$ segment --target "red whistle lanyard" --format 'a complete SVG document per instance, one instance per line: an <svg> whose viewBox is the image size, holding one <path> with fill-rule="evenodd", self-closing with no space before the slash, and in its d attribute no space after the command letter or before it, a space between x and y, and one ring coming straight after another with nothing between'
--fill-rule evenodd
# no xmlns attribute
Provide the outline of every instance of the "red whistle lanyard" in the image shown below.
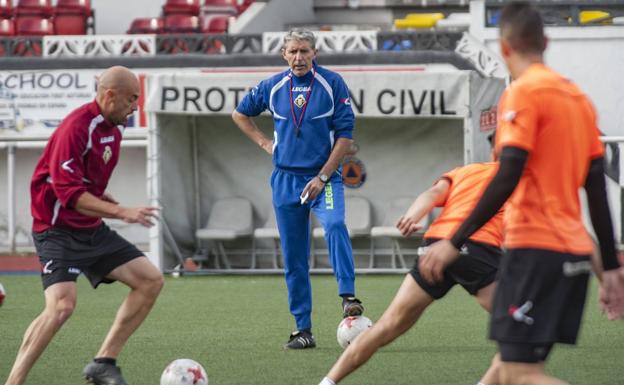
<svg viewBox="0 0 624 385"><path fill-rule="evenodd" d="M292 78L293 74L291 73L289 78L290 84L289 92L290 98L291 111L296 131L296 136L299 136L299 132L301 124L303 120L304 115L309 102L311 93L315 78L314 70L312 70L313 76L307 94L306 101L303 107L300 115L299 120L297 120L294 108L293 93L292 91L293 87L293 83Z"/></svg>

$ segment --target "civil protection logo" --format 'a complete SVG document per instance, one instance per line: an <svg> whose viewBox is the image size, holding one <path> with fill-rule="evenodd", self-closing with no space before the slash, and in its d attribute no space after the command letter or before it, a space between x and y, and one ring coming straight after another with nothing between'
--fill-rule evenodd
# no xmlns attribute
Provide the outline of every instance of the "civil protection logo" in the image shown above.
<svg viewBox="0 0 624 385"><path fill-rule="evenodd" d="M366 170L364 165L362 161L354 156L347 156L344 160L342 166L342 177L344 186L350 188L358 188L363 185L366 180Z"/></svg>

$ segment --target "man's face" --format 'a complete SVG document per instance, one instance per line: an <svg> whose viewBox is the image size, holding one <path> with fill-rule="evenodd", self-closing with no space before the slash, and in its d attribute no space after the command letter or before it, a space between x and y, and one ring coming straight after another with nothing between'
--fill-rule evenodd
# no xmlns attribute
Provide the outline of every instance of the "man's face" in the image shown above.
<svg viewBox="0 0 624 385"><path fill-rule="evenodd" d="M312 63L316 56L317 50L311 48L309 41L290 40L283 50L283 57L287 62L293 73L297 76L302 76L309 72L312 68Z"/></svg>
<svg viewBox="0 0 624 385"><path fill-rule="evenodd" d="M136 84L130 84L119 89L109 90L109 102L110 100L109 109L108 120L115 125L125 125L130 115L136 111L140 91L138 83Z"/></svg>

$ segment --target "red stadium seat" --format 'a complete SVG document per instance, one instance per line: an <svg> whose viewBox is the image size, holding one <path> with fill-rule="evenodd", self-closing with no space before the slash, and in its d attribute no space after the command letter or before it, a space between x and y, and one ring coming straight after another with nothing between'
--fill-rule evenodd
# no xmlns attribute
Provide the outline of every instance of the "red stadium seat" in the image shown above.
<svg viewBox="0 0 624 385"><path fill-rule="evenodd" d="M56 34L61 35L85 35L87 32L87 16L78 12L71 12L60 11L57 9L55 14L55 18L54 20L56 28Z"/></svg>
<svg viewBox="0 0 624 385"><path fill-rule="evenodd" d="M6 37L7 36L13 36L15 35L15 31L14 22L12 19L0 19L0 36Z"/></svg>
<svg viewBox="0 0 624 385"><path fill-rule="evenodd" d="M20 16L38 16L46 18L52 17L53 13L52 0L19 0L16 8L15 9L15 15Z"/></svg>
<svg viewBox="0 0 624 385"><path fill-rule="evenodd" d="M56 5L57 13L59 10L68 11L73 11L80 12L84 14L89 17L94 16L94 12L91 6L90 0L58 0Z"/></svg>
<svg viewBox="0 0 624 385"><path fill-rule="evenodd" d="M240 14L244 12L254 1L255 0L243 0L242 3L239 0L238 7L238 14Z"/></svg>
<svg viewBox="0 0 624 385"><path fill-rule="evenodd" d="M20 16L15 19L15 29L16 35L27 36L35 36L54 35L54 24L52 18L45 18L33 16Z"/></svg>
<svg viewBox="0 0 624 385"><path fill-rule="evenodd" d="M200 26L199 17L195 16L185 15L169 15L164 17L164 33L200 33Z"/></svg>
<svg viewBox="0 0 624 385"><path fill-rule="evenodd" d="M12 0L0 0L0 17L5 18L11 18L13 15L13 11Z"/></svg>
<svg viewBox="0 0 624 385"><path fill-rule="evenodd" d="M164 23L163 19L159 18L138 18L133 20L129 29L127 32L129 34L159 34L163 32Z"/></svg>
<svg viewBox="0 0 624 385"><path fill-rule="evenodd" d="M203 14L212 14L210 13L225 14L238 15L239 12L237 0L205 0L204 4L202 8Z"/></svg>
<svg viewBox="0 0 624 385"><path fill-rule="evenodd" d="M90 0L58 0L57 5L54 12L55 18L56 33L60 35L83 35L87 33L87 30L91 29L92 33L95 33L94 16L94 12L91 7Z"/></svg>
<svg viewBox="0 0 624 385"><path fill-rule="evenodd" d="M199 16L200 8L200 0L167 0L163 7L162 6L164 16L178 14L195 16Z"/></svg>
<svg viewBox="0 0 624 385"><path fill-rule="evenodd" d="M219 33L217 34L227 33L230 20L234 16L227 14L206 14L202 19L202 27L201 29L203 33Z"/></svg>

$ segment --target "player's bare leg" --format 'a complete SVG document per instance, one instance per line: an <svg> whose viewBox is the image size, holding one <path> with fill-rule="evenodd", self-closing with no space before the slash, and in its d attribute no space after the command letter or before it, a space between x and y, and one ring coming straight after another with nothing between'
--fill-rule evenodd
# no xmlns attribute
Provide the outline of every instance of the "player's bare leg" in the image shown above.
<svg viewBox="0 0 624 385"><path fill-rule="evenodd" d="M362 365L381 347L391 342L411 328L426 308L433 302L433 298L418 285L412 276L407 275L393 300L378 322L369 329L361 334L344 352L326 377L337 383Z"/></svg>
<svg viewBox="0 0 624 385"><path fill-rule="evenodd" d="M500 360L500 354L496 353L492 360L490 366L479 382L479 384L484 385L499 385L501 384L499 376L500 374L501 361Z"/></svg>
<svg viewBox="0 0 624 385"><path fill-rule="evenodd" d="M499 354L497 353L492 360L490 366L479 382L482 385L500 385L499 375L500 365L501 363ZM493 298L496 287L496 283L493 283L479 290L476 295L476 300L486 311L490 312Z"/></svg>
<svg viewBox="0 0 624 385"><path fill-rule="evenodd" d="M538 363L533 364L529 363L522 363L502 362L501 365L500 377L502 385L569 385L568 383L553 377L548 376L544 372L544 363Z"/></svg>
<svg viewBox="0 0 624 385"><path fill-rule="evenodd" d="M52 285L44 291L45 301L45 307L43 311L30 325L25 333L14 364L5 384L6 385L23 385L29 372L54 336L71 315L76 305L76 286L75 282L61 282Z"/></svg>
<svg viewBox="0 0 624 385"><path fill-rule="evenodd" d="M145 257L134 259L112 271L108 276L129 286L131 290L128 296L119 309L113 324L96 357L116 358L129 338L144 320L154 304L164 284L163 276L157 268Z"/></svg>

